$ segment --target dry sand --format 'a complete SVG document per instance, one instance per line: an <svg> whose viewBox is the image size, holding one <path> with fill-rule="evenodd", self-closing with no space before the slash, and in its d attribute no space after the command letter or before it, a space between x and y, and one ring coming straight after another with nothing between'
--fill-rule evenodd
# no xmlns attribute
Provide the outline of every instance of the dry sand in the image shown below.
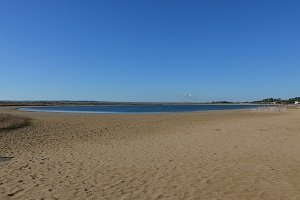
<svg viewBox="0 0 300 200"><path fill-rule="evenodd" d="M233 111L159 115L85 115L49 113L35 113L16 111L11 108L1 108L0 112L7 113L12 113L33 118L33 122L31 126L13 130L0 131L0 196L1 200L12 199L173 199L300 199L300 110L289 110L283 113L260 113L248 111Z"/></svg>

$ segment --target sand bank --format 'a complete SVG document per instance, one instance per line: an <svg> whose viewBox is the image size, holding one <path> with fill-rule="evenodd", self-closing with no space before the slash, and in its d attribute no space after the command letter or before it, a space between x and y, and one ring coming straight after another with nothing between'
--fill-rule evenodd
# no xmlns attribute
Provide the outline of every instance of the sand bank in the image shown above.
<svg viewBox="0 0 300 200"><path fill-rule="evenodd" d="M36 113L17 111L12 108L0 108L0 112L16 114L33 118L33 125L19 129L0 131L0 168L0 199L135 199L300 199L300 110L289 110L283 113L268 113L245 111L234 111L153 115L94 115L51 113Z"/></svg>

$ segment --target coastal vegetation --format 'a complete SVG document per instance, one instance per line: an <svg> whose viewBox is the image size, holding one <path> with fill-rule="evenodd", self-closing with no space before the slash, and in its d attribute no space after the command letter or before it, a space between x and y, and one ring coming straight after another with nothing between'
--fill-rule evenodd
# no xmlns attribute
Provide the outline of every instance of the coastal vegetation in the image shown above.
<svg viewBox="0 0 300 200"><path fill-rule="evenodd" d="M21 127L29 125L30 121L30 119L26 117L16 116L9 114L2 114L1 112L0 117L0 130L3 129L12 129Z"/></svg>
<svg viewBox="0 0 300 200"><path fill-rule="evenodd" d="M293 104L298 101L298 102L300 101L300 97L293 97L295 98L291 98L284 100L280 98L267 98L262 100L250 102L253 103L260 103L267 104L271 103L280 104Z"/></svg>

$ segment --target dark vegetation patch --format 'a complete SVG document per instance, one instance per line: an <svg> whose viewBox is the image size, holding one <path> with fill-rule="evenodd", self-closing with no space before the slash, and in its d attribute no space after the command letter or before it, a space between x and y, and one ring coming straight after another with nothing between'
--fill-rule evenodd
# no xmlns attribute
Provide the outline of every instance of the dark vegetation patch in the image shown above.
<svg viewBox="0 0 300 200"><path fill-rule="evenodd" d="M12 129L21 127L26 126L30 124L30 119L26 117L16 116L14 116L10 114L4 114L0 113L0 130L3 129Z"/></svg>

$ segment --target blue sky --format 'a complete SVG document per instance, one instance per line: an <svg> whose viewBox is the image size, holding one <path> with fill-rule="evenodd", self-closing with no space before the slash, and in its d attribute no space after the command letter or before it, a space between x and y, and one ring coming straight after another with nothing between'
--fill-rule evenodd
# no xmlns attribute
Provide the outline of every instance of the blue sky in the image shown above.
<svg viewBox="0 0 300 200"><path fill-rule="evenodd" d="M201 101L224 100L240 101L253 100L269 97L279 97L284 98L299 96L300 58L300 1L250 0L179 1L175 0L144 1L124 0L117 1L111 0L100 1L56 0L40 1L26 0L0 0L0 100L93 100L116 101Z"/></svg>

